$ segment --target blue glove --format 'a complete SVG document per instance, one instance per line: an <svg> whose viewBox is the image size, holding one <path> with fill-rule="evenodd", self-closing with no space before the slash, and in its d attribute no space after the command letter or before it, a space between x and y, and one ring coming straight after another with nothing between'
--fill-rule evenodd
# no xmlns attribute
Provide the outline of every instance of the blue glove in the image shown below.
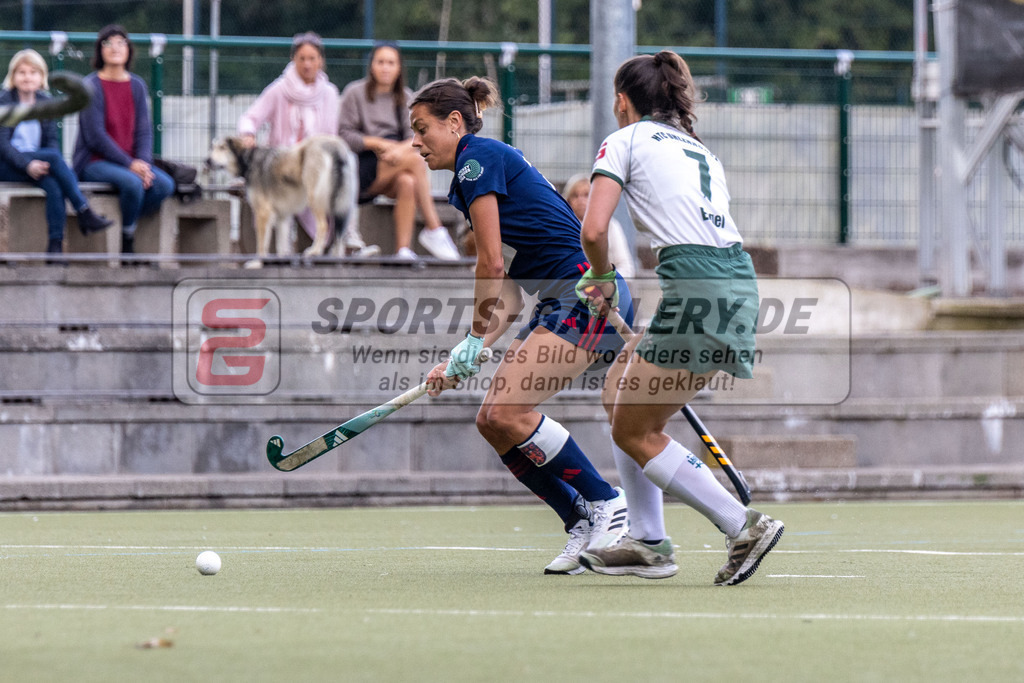
<svg viewBox="0 0 1024 683"><path fill-rule="evenodd" d="M616 284L616 273L614 266L611 271L602 275L595 275L592 269L588 269L581 277L575 288L576 294L581 301L586 304L592 315L600 317L604 317L609 311L617 308L619 300L618 290ZM607 302L608 310L603 310L602 302ZM596 298L599 293L602 298ZM592 290L595 286L597 291Z"/></svg>
<svg viewBox="0 0 1024 683"><path fill-rule="evenodd" d="M483 349L483 339L475 336L470 333L450 351L450 359L444 373L448 377L456 377L461 381L469 378L480 372L481 367L477 361Z"/></svg>

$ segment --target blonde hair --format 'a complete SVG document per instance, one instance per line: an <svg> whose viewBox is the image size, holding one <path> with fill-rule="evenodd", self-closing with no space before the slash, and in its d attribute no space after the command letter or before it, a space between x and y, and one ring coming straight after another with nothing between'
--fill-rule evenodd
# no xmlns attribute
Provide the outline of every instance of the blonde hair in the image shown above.
<svg viewBox="0 0 1024 683"><path fill-rule="evenodd" d="M580 173L572 176L564 183L561 194L566 201L569 201L571 196L577 185L586 182L589 186L591 182L591 174L587 173Z"/></svg>
<svg viewBox="0 0 1024 683"><path fill-rule="evenodd" d="M28 62L30 66L35 67L42 75L42 89L49 90L48 79L48 68L44 59L38 52L32 49L23 49L15 54L10 61L7 75L3 83L3 89L13 89L13 75L18 66L23 62Z"/></svg>

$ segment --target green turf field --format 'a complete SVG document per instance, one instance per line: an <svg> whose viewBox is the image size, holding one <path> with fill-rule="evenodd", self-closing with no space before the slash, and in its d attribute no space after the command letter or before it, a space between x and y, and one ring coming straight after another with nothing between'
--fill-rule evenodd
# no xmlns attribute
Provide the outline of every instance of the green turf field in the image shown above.
<svg viewBox="0 0 1024 683"><path fill-rule="evenodd" d="M663 581L596 576L543 576L542 569L565 541L552 514L541 506L312 510L92 513L9 513L0 515L0 681L238 680L429 681L1024 681L1024 502L763 505L762 509L787 522L787 532L754 577L738 587L716 588L710 582L725 556L722 536L687 507L669 505L666 521L676 544L680 574ZM217 576L203 577L193 566L202 549L218 550L225 566ZM160 638L172 646L142 650L139 645Z"/></svg>

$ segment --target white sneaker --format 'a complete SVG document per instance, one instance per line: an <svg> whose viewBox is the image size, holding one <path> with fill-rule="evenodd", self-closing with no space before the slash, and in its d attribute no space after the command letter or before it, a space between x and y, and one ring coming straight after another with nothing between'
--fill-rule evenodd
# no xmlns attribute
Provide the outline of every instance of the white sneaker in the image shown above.
<svg viewBox="0 0 1024 683"><path fill-rule="evenodd" d="M418 260L418 256L413 250L408 247L402 247L395 253L395 258L399 260L409 261L413 261Z"/></svg>
<svg viewBox="0 0 1024 683"><path fill-rule="evenodd" d="M582 519L569 530L569 539L564 550L550 564L545 567L544 574L576 575L587 571L579 562L580 555L590 538L591 532L590 520Z"/></svg>
<svg viewBox="0 0 1024 683"><path fill-rule="evenodd" d="M627 531L627 505L625 493L620 487L615 487L618 496L593 505L594 516L588 551L603 548L614 542Z"/></svg>
<svg viewBox="0 0 1024 683"><path fill-rule="evenodd" d="M360 247L348 255L355 258L368 258L380 255L381 251L380 247L377 245L365 245Z"/></svg>
<svg viewBox="0 0 1024 683"><path fill-rule="evenodd" d="M435 257L441 260L457 260L461 258L460 254L447 229L442 226L432 229L424 229L419 232L418 240L421 245Z"/></svg>
<svg viewBox="0 0 1024 683"><path fill-rule="evenodd" d="M726 537L728 561L720 570L713 581L715 586L737 585L754 574L763 558L778 542L784 531L784 523L749 507L747 511L747 523L736 537Z"/></svg>
<svg viewBox="0 0 1024 683"><path fill-rule="evenodd" d="M580 554L580 563L587 568L599 574L614 575L632 575L652 579L668 578L678 573L678 567L675 562L674 549L670 538L665 538L657 545L651 545L624 534L615 542L600 549L588 549Z"/></svg>

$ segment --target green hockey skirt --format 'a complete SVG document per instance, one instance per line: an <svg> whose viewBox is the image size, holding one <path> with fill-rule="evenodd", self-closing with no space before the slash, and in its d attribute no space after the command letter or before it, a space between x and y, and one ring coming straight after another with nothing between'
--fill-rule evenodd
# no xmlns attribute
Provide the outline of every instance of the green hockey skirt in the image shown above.
<svg viewBox="0 0 1024 683"><path fill-rule="evenodd" d="M636 351L644 360L663 368L688 370L696 375L719 369L738 378L752 378L755 358L755 333L759 304L757 281L751 259L739 243L726 248L697 245L676 245L661 249L657 269L662 295L658 308Z"/></svg>

